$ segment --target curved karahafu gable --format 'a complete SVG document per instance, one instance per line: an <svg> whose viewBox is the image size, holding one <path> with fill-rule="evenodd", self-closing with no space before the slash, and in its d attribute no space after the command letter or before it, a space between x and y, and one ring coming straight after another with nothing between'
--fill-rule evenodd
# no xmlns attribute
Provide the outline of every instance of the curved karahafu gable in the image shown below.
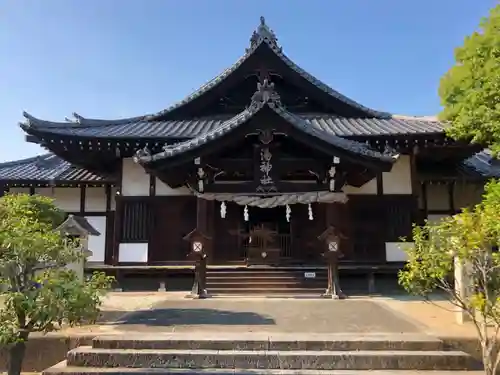
<svg viewBox="0 0 500 375"><path fill-rule="evenodd" d="M197 158L209 145L231 135L250 120L267 110L277 115L289 125L284 134L291 136L300 142L329 154L336 156L340 153L350 159L368 163L370 166L389 171L398 156L394 154L390 155L379 152L362 143L342 138L313 128L300 117L286 110L281 104L279 95L274 90L274 85L265 80L262 84L258 83L258 88L253 96L249 107L237 115L224 122L218 127L211 131L189 140L165 147L163 151L152 155L147 149L139 150L135 157L136 162L146 166L161 161L167 162L171 159L182 157L187 153L196 153ZM275 123L262 123L262 128L275 127ZM245 129L245 131L258 131L263 129Z"/></svg>

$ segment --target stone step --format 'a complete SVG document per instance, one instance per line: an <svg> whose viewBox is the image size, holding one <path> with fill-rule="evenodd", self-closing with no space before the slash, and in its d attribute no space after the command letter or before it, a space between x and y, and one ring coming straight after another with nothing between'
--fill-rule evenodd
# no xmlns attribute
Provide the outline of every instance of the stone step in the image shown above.
<svg viewBox="0 0 500 375"><path fill-rule="evenodd" d="M252 270L230 271L207 271L207 276L229 276L233 277L252 276L281 276L304 277L305 272L306 273L314 272L317 277L322 276L326 276L327 272L322 270L318 271L299 270L295 271L282 271L268 270L270 271L262 270Z"/></svg>
<svg viewBox="0 0 500 375"><path fill-rule="evenodd" d="M276 288L278 287L270 288L265 287L259 288L255 287L233 288L235 287L219 288L211 288L207 286L207 290L209 294L214 295L224 294L237 295L245 294L246 295L272 295L270 294L279 295L309 295L313 294L319 296L324 293L326 288L315 288L311 287L307 288L306 287L302 288L292 287L294 288Z"/></svg>
<svg viewBox="0 0 500 375"><path fill-rule="evenodd" d="M152 375L156 374L165 375L255 375L259 374L262 375L427 375L482 375L483 371L434 371L424 372L416 370L308 370L304 369L296 370L266 369L225 369L215 368L193 369L176 369L154 368L126 368L122 367L114 368L76 367L67 366L65 361L60 363L44 371L41 375L95 375L99 374L120 375Z"/></svg>
<svg viewBox="0 0 500 375"><path fill-rule="evenodd" d="M327 279L326 275L317 275L313 278L307 278L302 275L299 276L295 275L247 275L244 274L240 275L234 275L236 276L230 275L231 276L223 275L208 275L206 279L213 280L275 280L280 281L285 280L283 281L292 280L319 280L317 279L325 280Z"/></svg>
<svg viewBox="0 0 500 375"><path fill-rule="evenodd" d="M275 351L257 350L253 351L241 350L186 350L164 349L110 349L86 347L80 347L69 352L67 359L68 366L90 367L123 367L146 368L208 368L215 367L232 369L236 368L247 369L300 369L323 370L375 370L379 369L438 370L457 370L478 369L478 364L472 357L462 351L367 351L363 350L353 351Z"/></svg>
<svg viewBox="0 0 500 375"><path fill-rule="evenodd" d="M230 334L210 333L198 334L168 333L162 334L156 333L154 334L135 334L123 336L112 335L96 337L93 341L93 348L118 349L171 349L194 350L200 349L225 350L278 350L282 351L293 350L335 351L376 350L423 350L428 351L443 350L443 344L441 340L422 334L403 333L399 334L355 334L351 333L333 334L306 334L296 333L292 334L278 333L274 334L254 333L246 333L245 338L241 338L241 334Z"/></svg>
<svg viewBox="0 0 500 375"><path fill-rule="evenodd" d="M260 281L230 281L218 282L208 281L206 287L206 288L210 290L217 289L249 289L275 289L279 290L284 289L304 289L319 288L325 290L327 286L327 282L311 283L307 283L299 281L278 282Z"/></svg>

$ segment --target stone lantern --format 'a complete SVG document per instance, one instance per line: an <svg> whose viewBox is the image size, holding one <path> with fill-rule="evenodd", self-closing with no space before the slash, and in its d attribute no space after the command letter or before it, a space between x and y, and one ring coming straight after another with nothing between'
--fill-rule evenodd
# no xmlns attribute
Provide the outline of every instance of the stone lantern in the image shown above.
<svg viewBox="0 0 500 375"><path fill-rule="evenodd" d="M88 248L88 235L99 236L100 232L95 229L84 217L72 215L70 214L66 220L56 229L69 238L79 238L80 244L80 248L77 250L81 252L81 258L73 263L66 265L67 268L74 271L82 281L84 277L84 271L86 259L93 254Z"/></svg>
<svg viewBox="0 0 500 375"><path fill-rule="evenodd" d="M194 281L191 292L187 297L195 299L203 299L208 297L208 294L206 290L206 281L207 259L206 246L210 238L205 235L196 229L184 237L185 240L190 242L190 252L187 256L195 262Z"/></svg>
<svg viewBox="0 0 500 375"><path fill-rule="evenodd" d="M322 254L327 262L328 270L328 283L327 288L323 296L327 298L336 299L345 299L346 295L342 291L339 282L338 267L339 259L343 256L340 252L340 244L341 240L346 238L335 228L330 226L317 238L324 243L326 251Z"/></svg>

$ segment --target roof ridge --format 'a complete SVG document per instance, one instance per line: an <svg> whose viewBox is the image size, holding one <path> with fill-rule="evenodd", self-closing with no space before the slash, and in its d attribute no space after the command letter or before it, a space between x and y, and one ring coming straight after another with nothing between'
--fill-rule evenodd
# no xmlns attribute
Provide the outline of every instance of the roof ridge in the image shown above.
<svg viewBox="0 0 500 375"><path fill-rule="evenodd" d="M143 121L141 120L149 121L145 119L148 116L138 116L125 119L106 120L104 119L92 119L84 118L76 113L72 113L75 118L75 121L71 121L67 117L65 122L61 122L45 120L40 119L32 115L25 111L23 111L23 115L27 121L18 123L23 129L31 127L35 127L41 125L46 128L78 128L103 127L117 125L125 125L134 122Z"/></svg>
<svg viewBox="0 0 500 375"><path fill-rule="evenodd" d="M420 116L416 115L409 115L393 114L392 113L391 118L395 119L412 120L423 121L436 122L440 122L440 121L437 116L429 115Z"/></svg>

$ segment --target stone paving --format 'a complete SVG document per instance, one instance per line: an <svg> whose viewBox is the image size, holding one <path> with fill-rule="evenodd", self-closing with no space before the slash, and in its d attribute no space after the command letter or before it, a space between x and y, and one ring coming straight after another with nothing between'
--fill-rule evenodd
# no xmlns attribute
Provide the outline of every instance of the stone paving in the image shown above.
<svg viewBox="0 0 500 375"><path fill-rule="evenodd" d="M151 309L129 313L114 321L108 321L118 331L160 332L213 331L236 332L269 332L348 333L381 332L392 333L420 331L419 327L398 313L373 300L348 300L338 301L326 300L260 299L211 299L207 300L167 300L154 304Z"/></svg>

